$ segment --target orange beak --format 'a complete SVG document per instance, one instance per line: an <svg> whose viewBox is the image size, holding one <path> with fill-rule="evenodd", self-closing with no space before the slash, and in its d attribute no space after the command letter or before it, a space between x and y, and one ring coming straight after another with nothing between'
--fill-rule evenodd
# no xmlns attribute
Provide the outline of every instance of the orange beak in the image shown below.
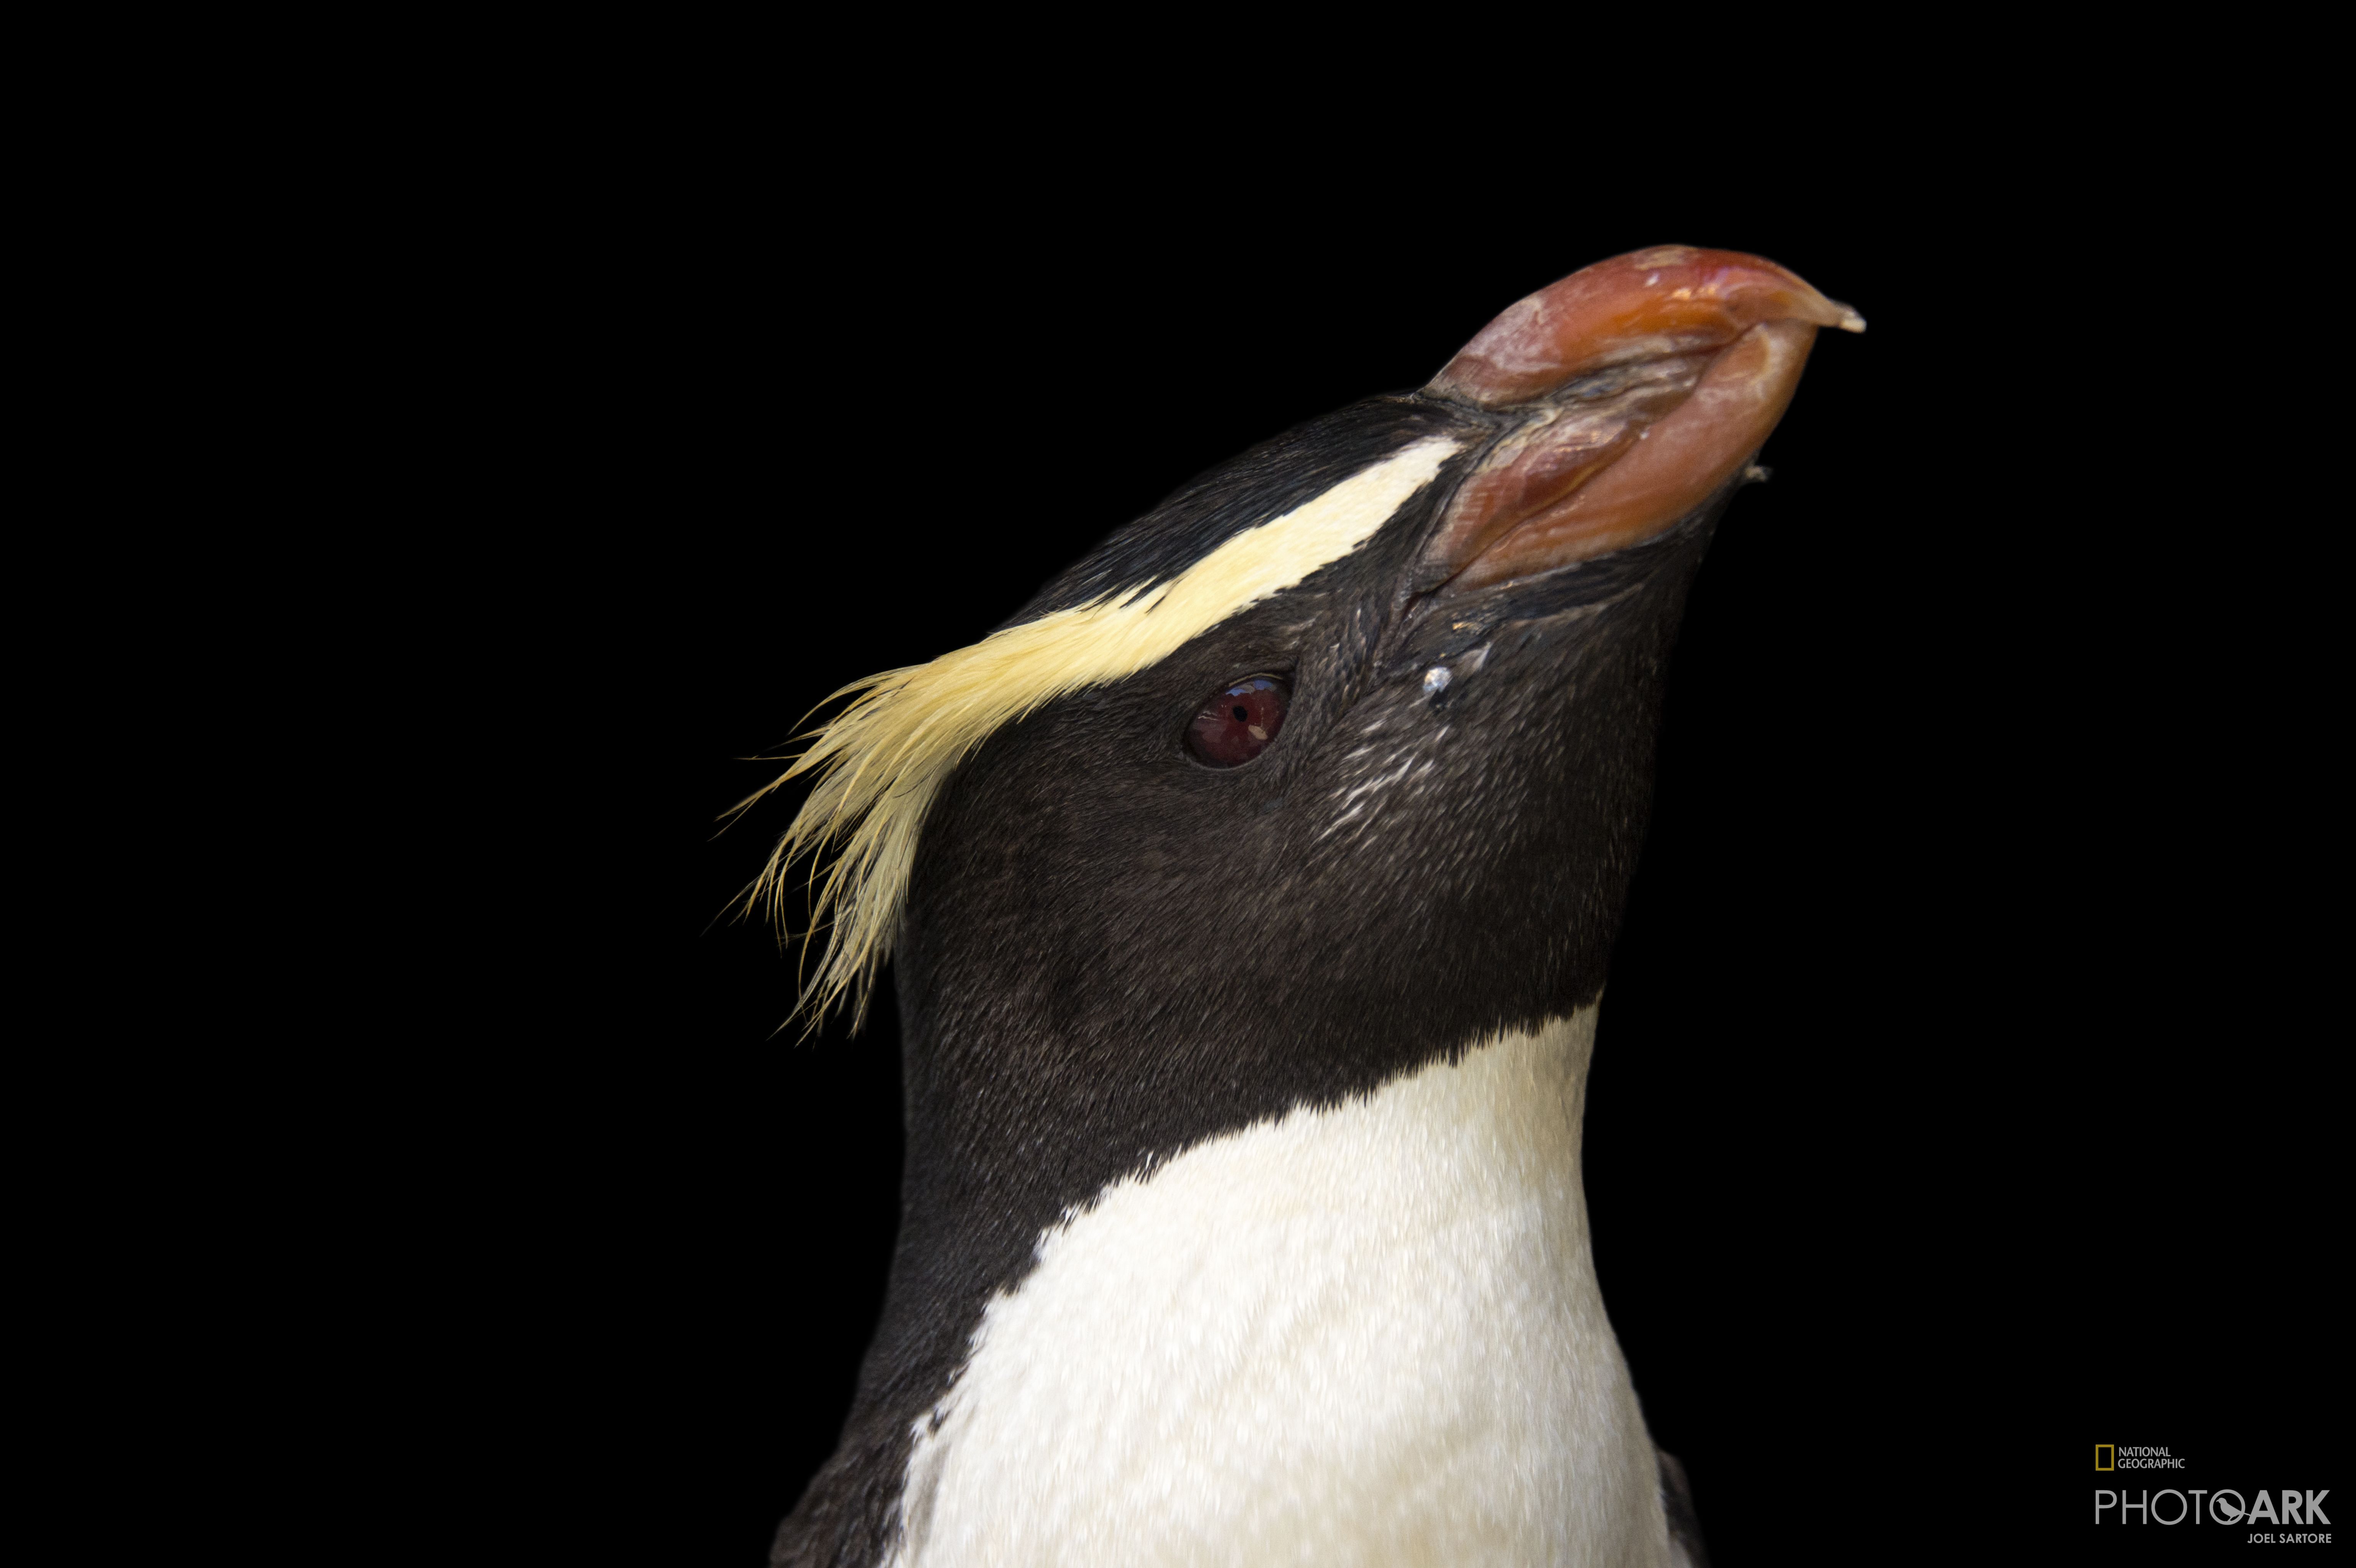
<svg viewBox="0 0 2356 1568"><path fill-rule="evenodd" d="M1527 417L1462 485L1427 551L1417 580L1444 594L1469 592L1612 553L1658 535L1692 512L1744 468L1789 406L1819 326L1863 332L1864 319L1772 262L1735 252L1664 246L1595 263L1515 304L1488 326L1425 387L1425 393L1494 410L1527 409Z"/></svg>

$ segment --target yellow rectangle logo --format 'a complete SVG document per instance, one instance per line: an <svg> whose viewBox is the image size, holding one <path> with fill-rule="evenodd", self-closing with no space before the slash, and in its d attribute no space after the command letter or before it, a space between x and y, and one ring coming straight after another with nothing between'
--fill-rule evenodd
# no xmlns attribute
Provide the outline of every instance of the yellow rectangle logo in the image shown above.
<svg viewBox="0 0 2356 1568"><path fill-rule="evenodd" d="M2095 1462L2094 1468L2098 1471L2110 1471L2114 1469L2115 1444L2096 1444L2095 1449Z"/></svg>

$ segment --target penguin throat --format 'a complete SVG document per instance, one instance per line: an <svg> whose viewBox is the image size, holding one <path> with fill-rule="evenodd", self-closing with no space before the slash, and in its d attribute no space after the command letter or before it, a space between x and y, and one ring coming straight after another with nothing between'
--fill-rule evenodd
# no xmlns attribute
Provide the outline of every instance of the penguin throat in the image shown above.
<svg viewBox="0 0 2356 1568"><path fill-rule="evenodd" d="M900 1563L1334 1560L1424 1561L1413 1542L1447 1543L1454 1560L1666 1561L1655 1458L1595 1282L1580 1173L1580 1131L1595 1015L1592 1005L1532 1032L1497 1036L1341 1105L1297 1110L1195 1145L1143 1175L1119 1180L1041 1236L1032 1273L991 1300L949 1394L916 1423L900 1513Z"/></svg>

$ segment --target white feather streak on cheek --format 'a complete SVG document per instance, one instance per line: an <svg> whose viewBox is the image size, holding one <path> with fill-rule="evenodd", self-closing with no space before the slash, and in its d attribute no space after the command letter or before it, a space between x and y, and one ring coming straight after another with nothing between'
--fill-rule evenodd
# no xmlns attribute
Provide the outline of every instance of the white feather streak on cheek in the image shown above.
<svg viewBox="0 0 2356 1568"><path fill-rule="evenodd" d="M1313 843L1322 841L1361 814L1365 809L1365 803L1354 806L1318 833Z"/></svg>
<svg viewBox="0 0 2356 1568"><path fill-rule="evenodd" d="M1376 778L1355 787L1342 796L1340 803L1347 804L1358 796L1379 790L1405 777L1416 766L1416 759L1411 756L1388 775Z"/></svg>

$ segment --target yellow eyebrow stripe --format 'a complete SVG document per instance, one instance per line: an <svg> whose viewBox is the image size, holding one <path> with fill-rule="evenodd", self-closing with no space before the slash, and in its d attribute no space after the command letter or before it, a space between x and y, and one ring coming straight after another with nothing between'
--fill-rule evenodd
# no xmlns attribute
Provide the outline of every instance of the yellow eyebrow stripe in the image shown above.
<svg viewBox="0 0 2356 1568"><path fill-rule="evenodd" d="M1374 535L1464 444L1456 437L1419 440L1265 524L1240 532L1178 576L1150 589L1132 587L1010 628L927 662L865 677L835 693L853 700L819 730L782 776L734 808L739 813L781 785L813 770L819 779L747 895L747 906L765 902L783 923L788 866L840 844L830 864L812 868L814 926L828 929L826 954L796 1008L812 1026L848 994L862 1021L875 975L889 955L924 819L948 777L990 735L1066 693L1126 678L1165 659L1194 638L1347 554Z"/></svg>

